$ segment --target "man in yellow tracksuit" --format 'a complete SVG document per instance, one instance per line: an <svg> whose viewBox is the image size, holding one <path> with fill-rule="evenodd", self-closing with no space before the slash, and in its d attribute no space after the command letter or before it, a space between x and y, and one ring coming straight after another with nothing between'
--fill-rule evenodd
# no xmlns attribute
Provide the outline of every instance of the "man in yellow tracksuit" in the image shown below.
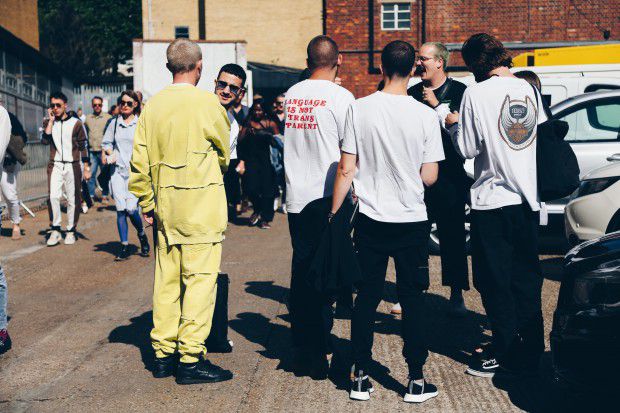
<svg viewBox="0 0 620 413"><path fill-rule="evenodd" d="M153 328L151 338L156 357L153 373L155 377L166 377L172 375L176 367L176 381L180 384L216 382L231 379L232 373L208 362L204 343L210 331L216 295L216 280L220 266L223 236L227 223L227 206L222 174L229 164L229 144L230 124L225 111L215 94L196 88L202 69L202 55L198 45L186 39L176 39L167 49L167 66L173 75L173 83L151 98L140 116L134 140L129 189L138 199L146 221L157 225L157 240L155 277L153 300ZM178 351L180 358L178 367L175 355Z"/></svg>

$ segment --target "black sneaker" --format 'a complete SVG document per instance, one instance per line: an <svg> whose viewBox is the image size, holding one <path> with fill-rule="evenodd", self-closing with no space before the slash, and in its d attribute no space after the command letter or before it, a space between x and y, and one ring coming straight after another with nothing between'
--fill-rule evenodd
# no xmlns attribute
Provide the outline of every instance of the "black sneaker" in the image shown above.
<svg viewBox="0 0 620 413"><path fill-rule="evenodd" d="M123 261L128 259L130 255L129 250L129 246L124 244L122 244L119 253L116 255L115 260L116 261Z"/></svg>
<svg viewBox="0 0 620 413"><path fill-rule="evenodd" d="M438 391L436 386L430 383L428 383L424 380L422 384L417 384L413 379L409 379L406 393L404 396L404 401L410 403L421 403L426 401L437 396L438 395Z"/></svg>
<svg viewBox="0 0 620 413"><path fill-rule="evenodd" d="M259 223L260 219L260 216L257 214L255 213L251 215L249 219L249 226L255 226Z"/></svg>
<svg viewBox="0 0 620 413"><path fill-rule="evenodd" d="M479 377L484 377L489 378L493 377L496 371L500 366L498 361L494 358L489 358L491 359L483 360L484 359L475 360L470 364L466 371L468 374Z"/></svg>
<svg viewBox="0 0 620 413"><path fill-rule="evenodd" d="M12 342L7 330L3 329L4 330L0 330L0 354L2 354L10 350L12 346Z"/></svg>
<svg viewBox="0 0 620 413"><path fill-rule="evenodd" d="M162 378L169 377L173 375L177 364L178 358L173 355L161 358L155 358L152 373L155 378Z"/></svg>
<svg viewBox="0 0 620 413"><path fill-rule="evenodd" d="M144 234L138 236L140 243L140 256L144 257L148 257L150 253L150 247L146 233L142 233Z"/></svg>
<svg viewBox="0 0 620 413"><path fill-rule="evenodd" d="M204 358L203 360L195 363L178 363L176 380L177 384L187 384L210 383L220 382L229 380L233 378L233 373L218 366L214 365Z"/></svg>
<svg viewBox="0 0 620 413"><path fill-rule="evenodd" d="M368 401L370 398L370 393L374 392L373 386L367 374L365 374L363 370L358 370L355 374L352 380L351 384L350 395L350 399L361 401Z"/></svg>

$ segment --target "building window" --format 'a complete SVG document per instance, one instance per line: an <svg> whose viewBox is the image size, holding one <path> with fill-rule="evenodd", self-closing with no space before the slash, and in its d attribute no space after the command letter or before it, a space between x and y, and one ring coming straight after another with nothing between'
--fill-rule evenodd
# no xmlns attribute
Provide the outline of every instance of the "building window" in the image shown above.
<svg viewBox="0 0 620 413"><path fill-rule="evenodd" d="M189 27L185 26L176 26L175 29L175 38L189 38Z"/></svg>
<svg viewBox="0 0 620 413"><path fill-rule="evenodd" d="M382 30L411 30L411 3L382 3L381 8L381 26Z"/></svg>

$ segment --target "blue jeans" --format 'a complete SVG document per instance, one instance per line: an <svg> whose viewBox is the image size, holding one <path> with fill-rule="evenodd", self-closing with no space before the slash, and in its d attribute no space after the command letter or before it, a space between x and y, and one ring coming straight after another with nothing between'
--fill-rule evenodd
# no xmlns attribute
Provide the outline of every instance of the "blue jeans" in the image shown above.
<svg viewBox="0 0 620 413"><path fill-rule="evenodd" d="M0 265L0 330L7 329L7 305L8 299L6 278L2 267Z"/></svg>
<svg viewBox="0 0 620 413"><path fill-rule="evenodd" d="M92 151L90 154L91 167L91 171L92 175L88 183L88 187L91 198L95 196L95 189L97 185L97 173L101 168L99 182L101 187L103 196L109 196L109 173L106 167L102 164L101 151Z"/></svg>

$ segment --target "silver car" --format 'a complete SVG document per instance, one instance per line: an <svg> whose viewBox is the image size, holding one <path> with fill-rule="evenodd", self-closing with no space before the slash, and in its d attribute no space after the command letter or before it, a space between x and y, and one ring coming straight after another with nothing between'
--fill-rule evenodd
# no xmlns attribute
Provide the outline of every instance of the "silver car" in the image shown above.
<svg viewBox="0 0 620 413"><path fill-rule="evenodd" d="M620 161L620 89L613 89L590 92L567 99L551 107L552 118L567 121L569 129L565 140L571 144L579 163L581 178L593 170L616 161ZM546 204L551 220L555 216L558 220L563 218L564 209L569 199L569 197ZM439 252L439 241L436 226L433 224L429 243L430 251ZM473 179L473 160L466 160L465 167L468 176ZM468 248L470 242L469 221L465 225ZM469 213L469 206L465 209ZM610 88L616 87L610 84Z"/></svg>

